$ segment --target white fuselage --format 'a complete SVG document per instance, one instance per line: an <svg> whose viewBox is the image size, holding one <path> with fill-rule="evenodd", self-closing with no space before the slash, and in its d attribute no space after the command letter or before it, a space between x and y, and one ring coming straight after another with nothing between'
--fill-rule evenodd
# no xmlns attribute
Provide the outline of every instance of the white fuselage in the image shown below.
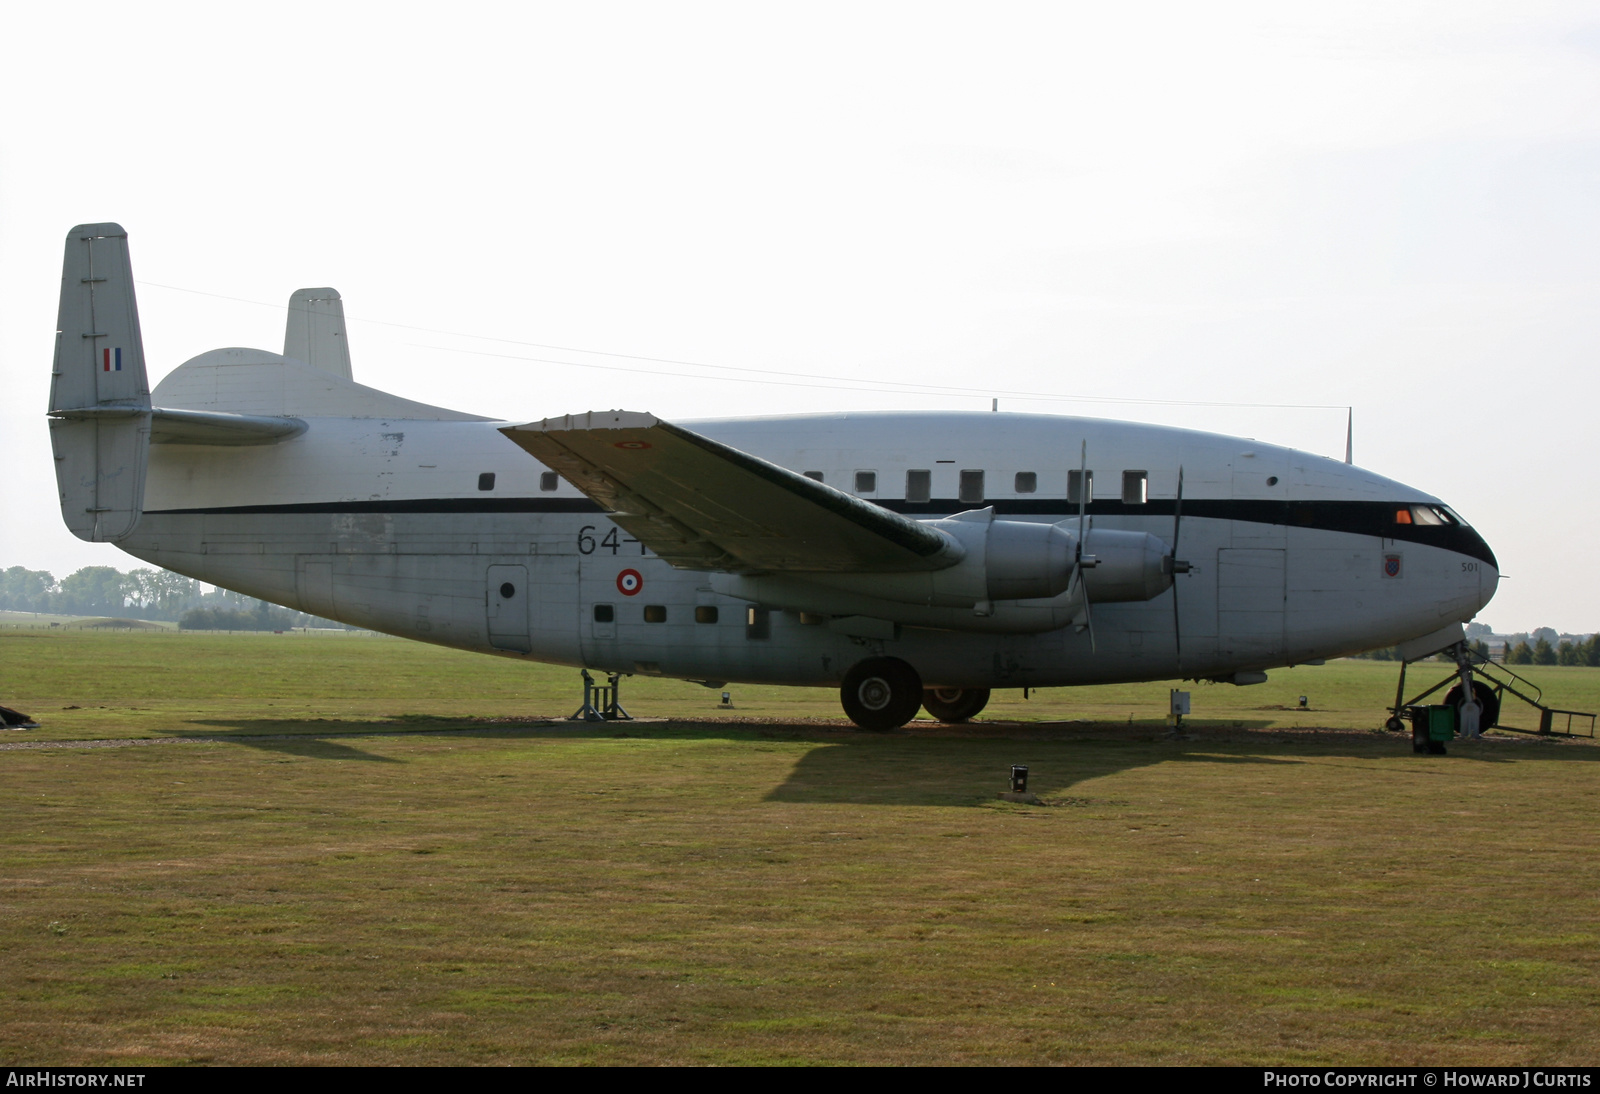
<svg viewBox="0 0 1600 1094"><path fill-rule="evenodd" d="M991 505L1006 520L1078 523L1067 485L1084 444L1093 474L1092 527L1141 531L1172 542L1179 468L1184 477L1180 554L1193 568L1151 600L1094 605L1094 646L1086 629L1066 624L1038 633L1004 633L1006 627L890 627L877 636L842 633L820 615L764 606L715 590L718 575L674 568L646 551L566 481L555 481L492 422L307 416L305 434L278 444L242 448L159 443L151 449L142 520L118 546L152 563L272 602L407 638L540 661L700 680L832 685L861 657L887 653L914 665L928 687L1029 687L1227 675L1383 647L1470 619L1493 594L1498 576L1493 554L1470 527L1395 524L1395 509L1439 499L1353 466L1294 450L1206 433L1110 421L1029 415L903 413L776 417L684 423L705 436L922 520ZM929 501L907 500L908 472L928 471ZM1124 472L1144 472L1146 500L1124 499ZM973 491L975 471L982 471L981 500ZM1174 639L1174 594L1182 642Z"/></svg>

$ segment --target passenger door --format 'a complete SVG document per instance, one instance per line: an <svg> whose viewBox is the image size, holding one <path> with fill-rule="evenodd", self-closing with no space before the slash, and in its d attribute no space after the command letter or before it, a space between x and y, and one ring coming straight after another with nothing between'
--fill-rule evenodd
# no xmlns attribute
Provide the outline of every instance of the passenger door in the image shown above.
<svg viewBox="0 0 1600 1094"><path fill-rule="evenodd" d="M488 567L486 582L486 605L489 642L494 648L528 654L532 648L529 623L530 590L527 567L519 565L495 565Z"/></svg>

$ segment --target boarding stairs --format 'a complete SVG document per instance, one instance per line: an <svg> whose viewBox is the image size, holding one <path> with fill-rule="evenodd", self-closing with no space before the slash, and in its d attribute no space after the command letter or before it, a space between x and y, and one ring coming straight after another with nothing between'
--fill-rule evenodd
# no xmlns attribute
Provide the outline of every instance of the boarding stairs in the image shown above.
<svg viewBox="0 0 1600 1094"><path fill-rule="evenodd" d="M1475 681L1482 681L1488 694L1473 687L1481 704L1480 729L1496 728L1513 732L1549 735L1595 737L1597 714L1554 708L1544 702L1541 688L1503 663L1466 646L1458 652L1468 663ZM1460 683L1459 669L1455 669L1442 680L1408 700L1404 699L1407 668L1416 662L1402 661L1391 725L1401 719L1408 708L1420 705L1436 692ZM1536 710L1538 720L1537 729L1507 724L1502 720L1507 695Z"/></svg>

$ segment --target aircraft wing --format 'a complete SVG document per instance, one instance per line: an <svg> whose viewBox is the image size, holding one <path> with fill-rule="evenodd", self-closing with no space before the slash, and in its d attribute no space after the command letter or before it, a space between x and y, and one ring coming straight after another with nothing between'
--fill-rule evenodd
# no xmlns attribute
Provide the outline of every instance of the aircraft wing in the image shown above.
<svg viewBox="0 0 1600 1094"><path fill-rule="evenodd" d="M645 413L613 411L570 416L503 428L502 433L612 513L610 518L654 552L679 568L745 573L784 572L897 572L938 570L955 563L950 541L936 530L794 472Z"/></svg>

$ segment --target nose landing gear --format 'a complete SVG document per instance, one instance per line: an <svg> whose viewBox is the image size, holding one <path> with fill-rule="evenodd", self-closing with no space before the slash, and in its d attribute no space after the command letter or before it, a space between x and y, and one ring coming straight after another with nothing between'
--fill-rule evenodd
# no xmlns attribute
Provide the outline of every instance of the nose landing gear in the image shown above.
<svg viewBox="0 0 1600 1094"><path fill-rule="evenodd" d="M1481 679L1472 679L1472 693L1479 706L1479 729L1487 729L1497 725L1500 711L1500 700L1494 688ZM1459 683L1446 692L1444 704L1460 709L1463 703L1464 691Z"/></svg>

